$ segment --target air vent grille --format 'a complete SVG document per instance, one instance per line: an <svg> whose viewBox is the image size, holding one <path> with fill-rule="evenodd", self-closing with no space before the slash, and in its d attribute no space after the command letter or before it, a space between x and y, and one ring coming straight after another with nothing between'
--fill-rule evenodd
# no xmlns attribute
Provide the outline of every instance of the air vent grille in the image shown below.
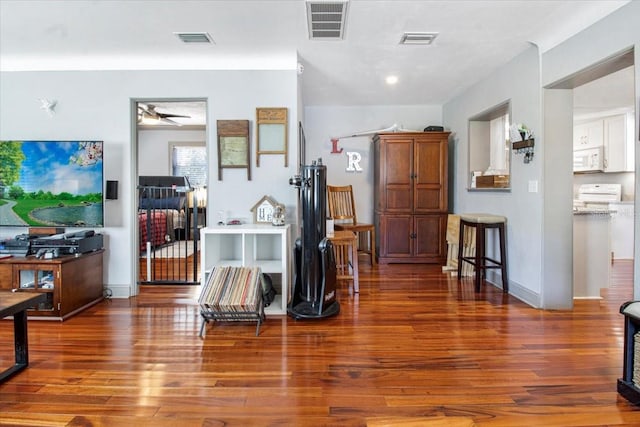
<svg viewBox="0 0 640 427"><path fill-rule="evenodd" d="M182 42L187 43L210 43L208 44L215 43L211 37L208 33L204 32L177 32L173 34L175 34Z"/></svg>
<svg viewBox="0 0 640 427"><path fill-rule="evenodd" d="M310 40L339 40L344 38L348 1L307 1L307 17L309 36Z"/></svg>
<svg viewBox="0 0 640 427"><path fill-rule="evenodd" d="M420 32L405 32L401 38L400 44L417 44L428 45L432 44L435 38L437 37L438 33Z"/></svg>

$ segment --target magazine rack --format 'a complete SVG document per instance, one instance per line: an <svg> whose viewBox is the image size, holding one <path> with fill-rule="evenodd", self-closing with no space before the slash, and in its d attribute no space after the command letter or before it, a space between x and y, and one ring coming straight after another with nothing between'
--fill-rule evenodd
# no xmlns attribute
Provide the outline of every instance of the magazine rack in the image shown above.
<svg viewBox="0 0 640 427"><path fill-rule="evenodd" d="M218 266L213 269L205 283L198 300L201 310L201 315L203 319L200 330L200 337L204 338L206 324L211 321L257 321L256 336L258 336L261 324L265 318L262 290L263 276L259 267L240 267Z"/></svg>

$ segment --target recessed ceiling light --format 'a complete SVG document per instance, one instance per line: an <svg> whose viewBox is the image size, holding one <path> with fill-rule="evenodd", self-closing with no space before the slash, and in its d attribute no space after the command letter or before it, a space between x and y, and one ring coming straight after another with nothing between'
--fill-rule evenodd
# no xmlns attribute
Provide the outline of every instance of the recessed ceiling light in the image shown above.
<svg viewBox="0 0 640 427"><path fill-rule="evenodd" d="M206 32L173 32L182 42L187 43L209 43L209 44L213 43L215 44L213 40L210 35Z"/></svg>
<svg viewBox="0 0 640 427"><path fill-rule="evenodd" d="M430 45L439 33L433 32L432 33L426 32L405 32L401 38L400 44L415 44Z"/></svg>
<svg viewBox="0 0 640 427"><path fill-rule="evenodd" d="M393 85L397 83L398 81L398 77L394 75L389 75L391 76L386 77L385 82L389 85Z"/></svg>

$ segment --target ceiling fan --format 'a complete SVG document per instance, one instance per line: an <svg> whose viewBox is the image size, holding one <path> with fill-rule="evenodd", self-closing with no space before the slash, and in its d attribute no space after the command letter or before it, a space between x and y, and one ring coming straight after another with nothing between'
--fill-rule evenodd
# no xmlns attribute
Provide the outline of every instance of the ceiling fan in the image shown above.
<svg viewBox="0 0 640 427"><path fill-rule="evenodd" d="M138 103L138 123L143 124L165 124L177 126L182 126L182 124L170 119L173 118L189 118L192 116L163 113L156 111L156 106L150 104L146 104Z"/></svg>

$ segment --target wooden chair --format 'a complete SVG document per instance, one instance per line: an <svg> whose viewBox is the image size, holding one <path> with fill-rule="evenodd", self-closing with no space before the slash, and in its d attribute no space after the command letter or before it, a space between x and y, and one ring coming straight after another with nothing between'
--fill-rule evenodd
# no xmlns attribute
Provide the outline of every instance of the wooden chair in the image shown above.
<svg viewBox="0 0 640 427"><path fill-rule="evenodd" d="M366 223L359 223L357 219L354 199L351 185L343 186L335 186L327 185L327 192L329 215L334 221L334 226L335 230L346 230L354 232L358 237L358 252L365 253L371 258L371 266L376 265L376 261L375 246L376 242L375 235L375 225Z"/></svg>

